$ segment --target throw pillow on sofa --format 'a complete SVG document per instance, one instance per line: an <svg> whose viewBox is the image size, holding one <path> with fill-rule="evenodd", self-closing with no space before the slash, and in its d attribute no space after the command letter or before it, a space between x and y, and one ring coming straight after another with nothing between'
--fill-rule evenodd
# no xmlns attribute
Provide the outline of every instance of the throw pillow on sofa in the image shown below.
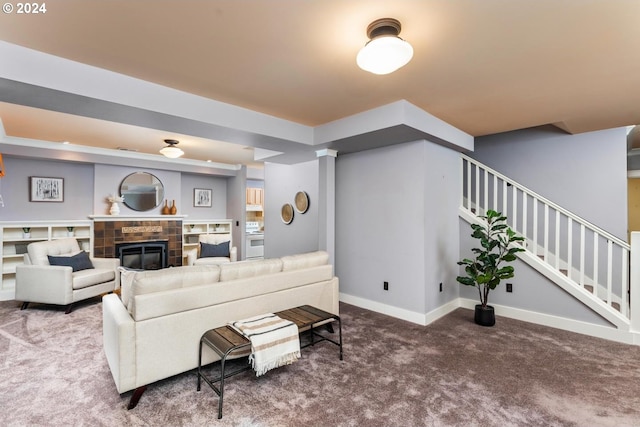
<svg viewBox="0 0 640 427"><path fill-rule="evenodd" d="M230 245L230 241L226 241L219 244L210 244L202 242L199 244L201 245L200 256L201 258L214 257L230 257L230 251L229 247Z"/></svg>
<svg viewBox="0 0 640 427"><path fill-rule="evenodd" d="M89 269L95 269L86 251L82 251L77 254L72 256L48 256L49 264L51 265L68 266L72 267L72 272Z"/></svg>

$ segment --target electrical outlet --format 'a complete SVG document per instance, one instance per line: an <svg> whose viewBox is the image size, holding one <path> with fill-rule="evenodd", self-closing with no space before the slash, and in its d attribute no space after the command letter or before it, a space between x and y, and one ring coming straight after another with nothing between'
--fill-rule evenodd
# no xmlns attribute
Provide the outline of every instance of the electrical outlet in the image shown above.
<svg viewBox="0 0 640 427"><path fill-rule="evenodd" d="M513 284L511 283L506 283L506 292L511 293L513 292Z"/></svg>
<svg viewBox="0 0 640 427"><path fill-rule="evenodd" d="M440 282L439 287L439 292L442 292L443 290L443 286L442 282Z"/></svg>
<svg viewBox="0 0 640 427"><path fill-rule="evenodd" d="M383 289L386 291L390 290L389 289L389 283L386 281L384 281L383 284Z"/></svg>

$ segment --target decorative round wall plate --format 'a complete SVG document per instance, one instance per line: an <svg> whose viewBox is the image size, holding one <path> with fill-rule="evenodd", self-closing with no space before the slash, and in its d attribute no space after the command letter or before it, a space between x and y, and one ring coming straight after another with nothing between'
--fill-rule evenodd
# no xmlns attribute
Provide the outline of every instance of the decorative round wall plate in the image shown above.
<svg viewBox="0 0 640 427"><path fill-rule="evenodd" d="M281 217L282 221L286 224L290 224L292 222L294 215L293 205L287 203L282 206L281 211Z"/></svg>
<svg viewBox="0 0 640 427"><path fill-rule="evenodd" d="M303 191L300 191L296 193L295 198L295 203L296 209L299 213L304 214L309 208L309 198L307 193Z"/></svg>

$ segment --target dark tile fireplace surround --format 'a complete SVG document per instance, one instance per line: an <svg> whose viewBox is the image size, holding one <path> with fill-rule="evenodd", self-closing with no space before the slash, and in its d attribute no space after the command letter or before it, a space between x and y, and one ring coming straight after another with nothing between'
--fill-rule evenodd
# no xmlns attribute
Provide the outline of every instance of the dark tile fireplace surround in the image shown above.
<svg viewBox="0 0 640 427"><path fill-rule="evenodd" d="M165 219L135 220L123 220L94 220L94 257L118 258L116 251L116 244L142 242L166 241L168 250L167 262L168 266L182 266L182 220Z"/></svg>

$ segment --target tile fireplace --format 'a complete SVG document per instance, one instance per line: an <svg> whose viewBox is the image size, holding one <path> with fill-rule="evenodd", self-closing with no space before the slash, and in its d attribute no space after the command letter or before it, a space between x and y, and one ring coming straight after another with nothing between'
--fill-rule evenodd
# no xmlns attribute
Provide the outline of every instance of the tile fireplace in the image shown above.
<svg viewBox="0 0 640 427"><path fill-rule="evenodd" d="M94 257L111 257L120 258L116 248L117 244L127 244L165 242L166 246L166 261L165 266L182 266L182 218L161 216L155 217L140 217L94 216Z"/></svg>

